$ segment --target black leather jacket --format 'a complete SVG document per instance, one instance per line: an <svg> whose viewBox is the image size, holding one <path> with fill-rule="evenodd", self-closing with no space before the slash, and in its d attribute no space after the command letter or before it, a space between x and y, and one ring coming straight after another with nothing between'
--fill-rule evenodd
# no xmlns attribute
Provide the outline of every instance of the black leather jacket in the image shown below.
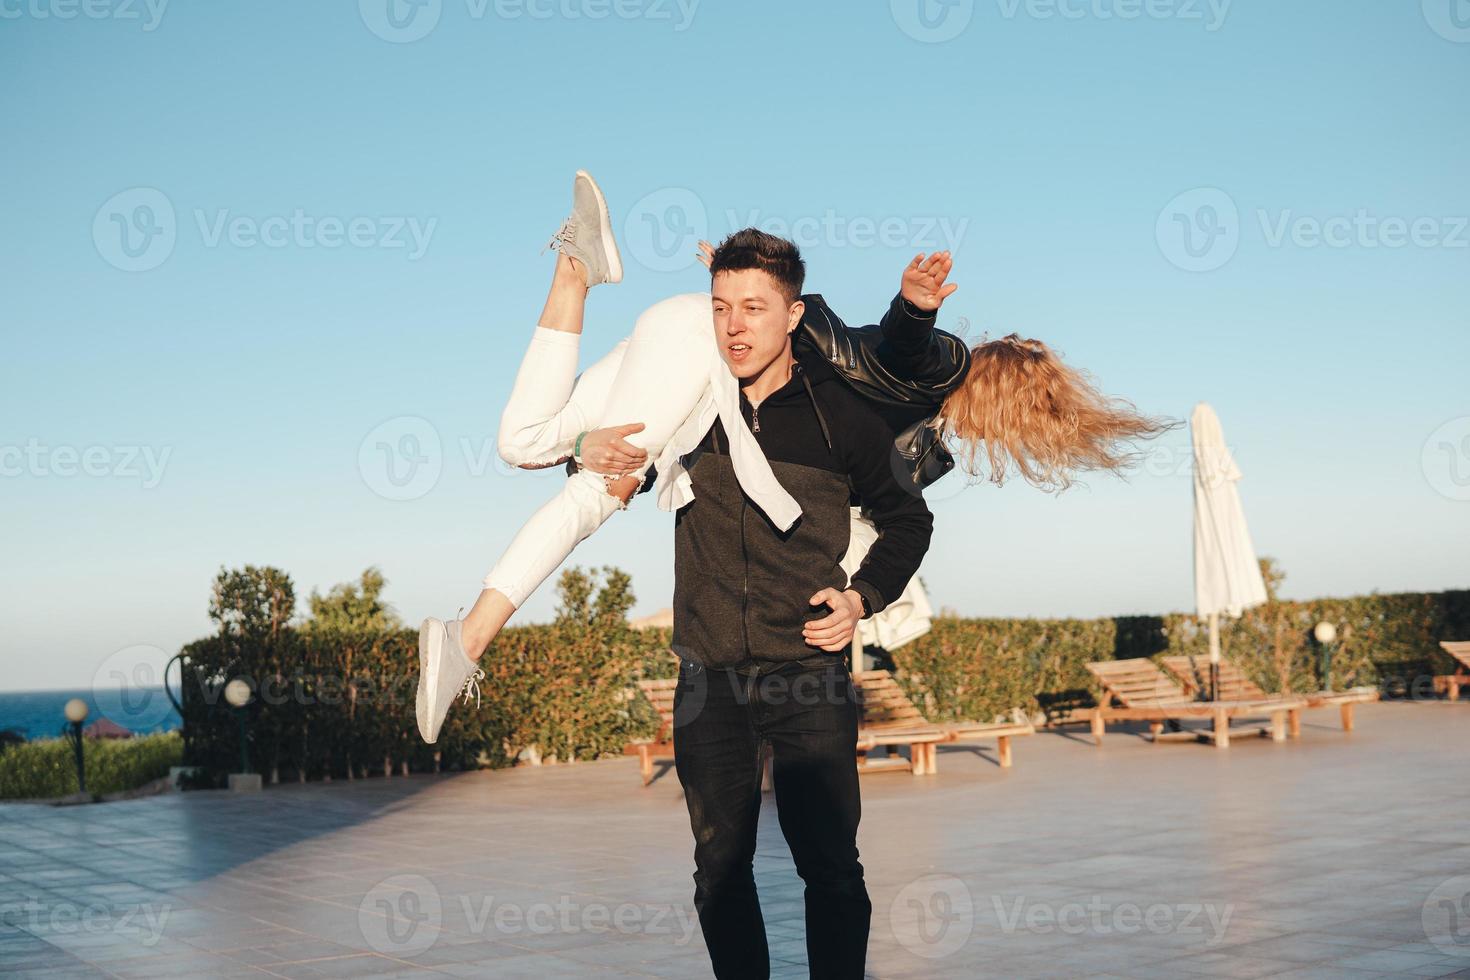
<svg viewBox="0 0 1470 980"><path fill-rule="evenodd" d="M807 344L818 351L852 389L868 401L893 432L896 467L907 473L919 489L929 486L954 468L955 462L931 424L946 396L965 381L971 362L970 349L961 338L936 328L934 314L925 314L896 295L880 324L850 328L831 309L819 293L801 296L806 308L794 342ZM654 486L655 469L651 467L639 494ZM576 462L567 461L567 474L576 472Z"/></svg>
<svg viewBox="0 0 1470 980"><path fill-rule="evenodd" d="M897 295L879 324L849 328L817 293L802 296L806 308L797 333L798 341L812 345L856 392L870 402L893 430L895 449L901 464L919 488L928 486L954 468L955 462L931 424L947 395L963 384L970 366L970 349L960 337L935 328L935 315L918 310Z"/></svg>

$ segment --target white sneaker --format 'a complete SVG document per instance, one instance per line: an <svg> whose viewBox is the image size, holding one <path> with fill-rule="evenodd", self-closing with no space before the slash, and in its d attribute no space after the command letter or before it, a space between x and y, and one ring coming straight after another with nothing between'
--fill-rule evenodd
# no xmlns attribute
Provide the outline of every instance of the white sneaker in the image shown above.
<svg viewBox="0 0 1470 980"><path fill-rule="evenodd" d="M588 288L603 283L616 283L621 281L623 270L605 199L594 179L586 171L578 170L574 178L573 206L571 212L547 246L562 252L577 260L584 268Z"/></svg>
<svg viewBox="0 0 1470 980"><path fill-rule="evenodd" d="M420 735L429 744L435 743L454 698L462 694L467 701L473 689L478 707L480 694L477 682L486 675L466 654L461 641L462 618L446 622L430 616L422 623L419 635L420 674L416 698L416 720Z"/></svg>

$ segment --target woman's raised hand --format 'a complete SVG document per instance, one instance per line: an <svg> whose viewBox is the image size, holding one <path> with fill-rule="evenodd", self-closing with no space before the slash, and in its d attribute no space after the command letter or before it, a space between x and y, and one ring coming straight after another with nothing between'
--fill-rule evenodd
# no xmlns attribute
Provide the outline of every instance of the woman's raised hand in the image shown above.
<svg viewBox="0 0 1470 980"><path fill-rule="evenodd" d="M930 312L938 311L945 299L958 289L957 284L946 284L946 279L953 267L950 251L935 252L926 258L923 252L916 256L904 271L901 283L901 296L916 308Z"/></svg>
<svg viewBox="0 0 1470 980"><path fill-rule="evenodd" d="M701 240L698 244L698 251L697 256L700 262L708 268L711 266L714 254L714 247L707 241Z"/></svg>

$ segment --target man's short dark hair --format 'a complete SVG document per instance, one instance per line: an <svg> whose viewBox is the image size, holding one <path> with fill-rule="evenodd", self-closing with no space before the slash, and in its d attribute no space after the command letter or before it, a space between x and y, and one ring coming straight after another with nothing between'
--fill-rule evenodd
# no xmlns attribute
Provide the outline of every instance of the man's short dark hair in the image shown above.
<svg viewBox="0 0 1470 980"><path fill-rule="evenodd" d="M805 264L795 243L755 228L747 228L733 233L723 240L715 250L710 269L712 277L718 273L758 269L771 276L787 303L794 303L801 295L805 274Z"/></svg>

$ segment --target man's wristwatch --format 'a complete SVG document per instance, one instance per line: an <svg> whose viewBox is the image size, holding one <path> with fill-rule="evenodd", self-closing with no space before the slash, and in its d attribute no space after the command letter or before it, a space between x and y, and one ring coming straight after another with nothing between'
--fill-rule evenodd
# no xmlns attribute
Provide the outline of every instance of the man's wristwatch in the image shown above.
<svg viewBox="0 0 1470 980"><path fill-rule="evenodd" d="M862 613L860 618L866 619L872 615L872 611L868 599L865 594L858 592Z"/></svg>

